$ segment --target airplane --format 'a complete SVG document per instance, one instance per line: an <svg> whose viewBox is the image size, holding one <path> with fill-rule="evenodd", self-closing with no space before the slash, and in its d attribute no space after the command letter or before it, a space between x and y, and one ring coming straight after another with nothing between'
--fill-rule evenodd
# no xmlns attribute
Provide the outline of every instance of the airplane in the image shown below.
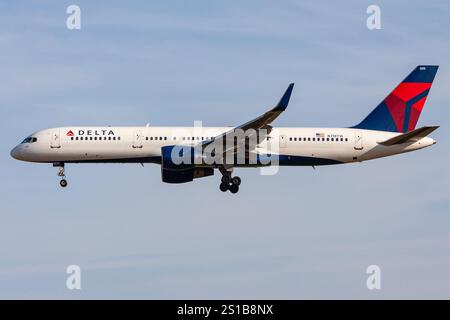
<svg viewBox="0 0 450 320"><path fill-rule="evenodd" d="M46 129L33 133L12 149L11 156L18 160L39 163L48 163L59 168L58 173L61 187L66 187L68 183L65 176L65 164L80 163L151 163L160 165L162 181L168 183L185 183L200 178L214 175L216 168L222 175L219 188L223 192L238 193L242 178L232 175L234 167L255 168L274 165L266 159L276 159L277 166L320 166L360 162L417 150L433 145L437 142L428 135L440 126L424 126L416 129L416 125L438 69L436 65L419 65L366 117L358 124L351 127L333 128L273 127L272 122L286 110L295 84L291 83L278 103L273 108L256 118L236 127L155 127L148 125L144 127L97 127L75 126ZM176 162L173 154L193 159L189 152L194 149L199 150L210 149L214 160L207 162L202 153L194 159L199 161ZM232 144L224 146L224 141L231 140ZM256 139L256 143L250 144L249 139ZM238 131L243 131L244 135L236 135Z"/></svg>

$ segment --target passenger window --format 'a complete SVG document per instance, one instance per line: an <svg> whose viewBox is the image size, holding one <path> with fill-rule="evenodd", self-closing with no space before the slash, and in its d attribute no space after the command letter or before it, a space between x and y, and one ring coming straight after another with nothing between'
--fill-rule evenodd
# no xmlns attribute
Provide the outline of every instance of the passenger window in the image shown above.
<svg viewBox="0 0 450 320"><path fill-rule="evenodd" d="M80 138L76 137L76 141L77 140Z"/></svg>
<svg viewBox="0 0 450 320"><path fill-rule="evenodd" d="M312 140L310 139L312 138L308 138L308 141Z"/></svg>
<svg viewBox="0 0 450 320"><path fill-rule="evenodd" d="M345 138L345 141L348 141L348 138Z"/></svg>
<svg viewBox="0 0 450 320"><path fill-rule="evenodd" d="M327 137L327 141L330 141L329 137L328 139Z"/></svg>
<svg viewBox="0 0 450 320"><path fill-rule="evenodd" d="M74 137L71 137L71 140L74 140Z"/></svg>

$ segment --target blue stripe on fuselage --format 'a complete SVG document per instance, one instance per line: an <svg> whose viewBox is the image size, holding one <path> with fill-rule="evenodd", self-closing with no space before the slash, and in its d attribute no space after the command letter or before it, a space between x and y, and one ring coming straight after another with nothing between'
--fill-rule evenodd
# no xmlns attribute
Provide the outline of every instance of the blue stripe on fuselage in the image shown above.
<svg viewBox="0 0 450 320"><path fill-rule="evenodd" d="M314 166L327 165L342 164L343 162L331 159L322 158L314 157L300 156L288 155L279 155L278 160L274 159L271 162L272 165L289 166ZM120 159L79 160L71 161L63 161L66 163L150 163L161 164L161 157L154 156L156 157L139 157ZM262 166L267 165L270 155L257 155L257 165ZM246 165L236 165L236 167L245 167L249 166L248 164Z"/></svg>
<svg viewBox="0 0 450 320"><path fill-rule="evenodd" d="M281 166L314 166L327 165L342 164L343 162L331 159L304 156L284 155L278 155L278 164ZM259 164L263 163L267 163L267 159L271 156L258 155L257 159ZM277 160L273 160L271 163L275 165Z"/></svg>

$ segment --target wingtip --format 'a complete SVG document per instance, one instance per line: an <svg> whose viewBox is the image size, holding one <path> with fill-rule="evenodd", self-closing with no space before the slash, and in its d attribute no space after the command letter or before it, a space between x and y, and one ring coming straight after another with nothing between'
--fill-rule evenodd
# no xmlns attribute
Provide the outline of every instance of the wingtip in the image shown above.
<svg viewBox="0 0 450 320"><path fill-rule="evenodd" d="M276 106L273 110L276 111L284 111L287 107L289 103L292 92L293 91L294 83L290 83L288 87L280 100Z"/></svg>

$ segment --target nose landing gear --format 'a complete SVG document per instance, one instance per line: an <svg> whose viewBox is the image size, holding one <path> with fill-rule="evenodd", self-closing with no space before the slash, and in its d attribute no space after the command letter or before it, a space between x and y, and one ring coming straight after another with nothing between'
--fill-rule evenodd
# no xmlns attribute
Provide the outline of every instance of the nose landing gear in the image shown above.
<svg viewBox="0 0 450 320"><path fill-rule="evenodd" d="M58 167L58 176L61 177L60 184L60 186L64 188L67 187L68 183L66 179L65 172L65 168L64 163L54 163L53 165L54 167Z"/></svg>

